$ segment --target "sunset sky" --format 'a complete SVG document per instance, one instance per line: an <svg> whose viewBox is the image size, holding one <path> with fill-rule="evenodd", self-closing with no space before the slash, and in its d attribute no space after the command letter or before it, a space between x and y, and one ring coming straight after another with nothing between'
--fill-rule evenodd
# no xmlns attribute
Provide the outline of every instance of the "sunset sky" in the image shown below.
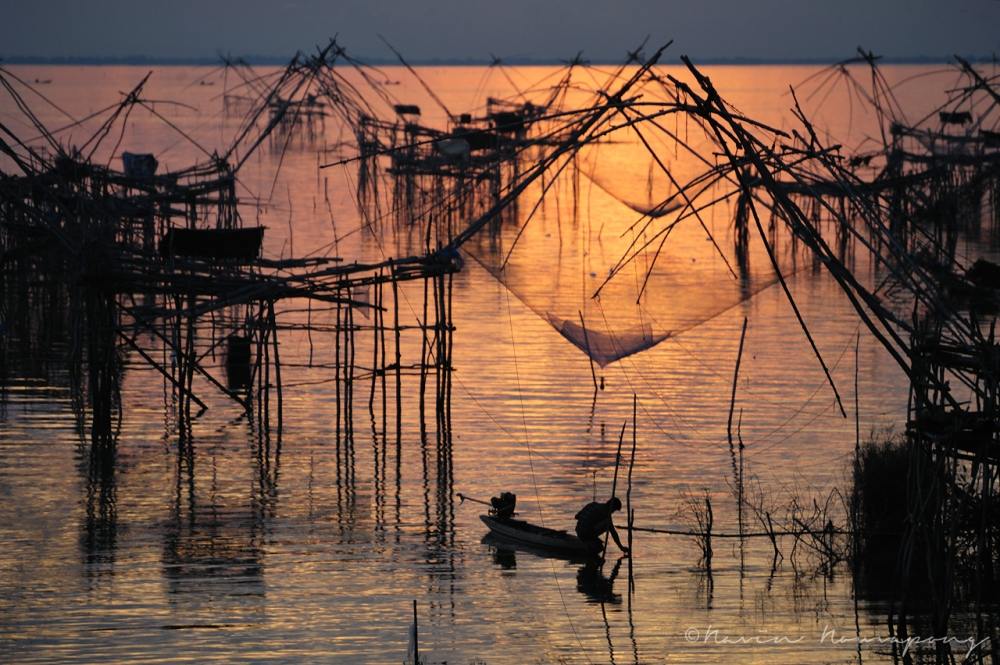
<svg viewBox="0 0 1000 665"><path fill-rule="evenodd" d="M350 51L367 58L392 57L375 35L381 33L414 61L438 59L487 59L490 52L509 58L548 60L570 57L580 49L591 59L618 60L648 33L656 44L675 38L675 54L686 53L700 59L834 59L850 55L859 44L893 58L947 57L954 53L986 57L1000 49L1000 0L837 0L714 0L692 2L637 0L601 1L480 0L417 2L408 0L176 0L172 2L140 0L41 0L33 2L7 0L0 28L0 57L96 57L211 58L218 50L236 55L285 56L337 34Z"/></svg>

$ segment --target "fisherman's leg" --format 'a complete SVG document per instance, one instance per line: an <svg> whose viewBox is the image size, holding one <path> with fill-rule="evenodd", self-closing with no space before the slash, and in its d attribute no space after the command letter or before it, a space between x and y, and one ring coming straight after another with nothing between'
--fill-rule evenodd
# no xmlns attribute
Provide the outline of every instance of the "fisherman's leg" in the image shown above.
<svg viewBox="0 0 1000 665"><path fill-rule="evenodd" d="M595 536L583 539L582 539L587 548L594 555L599 557L602 553L604 548L604 544L602 540L599 536Z"/></svg>

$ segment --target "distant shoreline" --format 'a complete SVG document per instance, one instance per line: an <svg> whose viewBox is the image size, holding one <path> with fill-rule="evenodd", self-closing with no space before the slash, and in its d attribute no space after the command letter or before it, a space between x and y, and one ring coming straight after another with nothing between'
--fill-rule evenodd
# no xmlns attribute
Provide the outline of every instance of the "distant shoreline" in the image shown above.
<svg viewBox="0 0 1000 665"><path fill-rule="evenodd" d="M83 57L52 57L5 55L0 57L0 65L70 66L219 66L223 63L220 57L201 57L179 58L145 56ZM701 65L786 65L831 65L845 58L805 58L783 59L749 58L693 58L695 63ZM485 58L451 58L447 59L413 59L408 61L415 66L487 66L493 64L492 60ZM954 62L953 56L918 56L896 57L885 56L878 60L880 64L920 65L925 64L946 64ZM555 58L521 58L502 59L502 64L512 66L556 66L568 64L568 60ZM284 66L290 62L291 57L263 56L244 56L231 58L255 66ZM397 60L383 58L359 59L370 66L390 66L399 65ZM623 64L619 61L583 58L587 64L605 66ZM996 61L996 56L962 56L971 62L987 63ZM682 65L679 56L665 59L662 64L673 65Z"/></svg>

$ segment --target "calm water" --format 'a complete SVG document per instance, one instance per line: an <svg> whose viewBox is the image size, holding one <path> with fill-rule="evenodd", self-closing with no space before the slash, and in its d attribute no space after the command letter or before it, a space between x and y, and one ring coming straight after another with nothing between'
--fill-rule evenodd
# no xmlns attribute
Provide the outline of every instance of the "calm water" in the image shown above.
<svg viewBox="0 0 1000 665"><path fill-rule="evenodd" d="M594 404L589 362L544 317L571 318L583 291L565 275L598 274L620 254L612 228L637 218L620 200L647 200L647 164L609 146L584 158L596 187L585 185L586 210L578 221L559 219L567 192L545 212L510 267L522 286L512 294L471 256L454 282L453 486L438 476L434 447L422 455L415 410L416 378L404 377L404 432L398 478L392 435L385 481L373 469L381 440L368 434L367 383L356 390L355 482L345 481L337 461L331 371L305 365L333 361L330 335L282 332L286 424L280 452L262 456L240 408L195 383L210 409L193 423L194 459L179 457L174 419L165 413L163 380L129 357L114 487L109 493L90 486L63 366L65 342L54 332L39 355L23 354L12 338L0 439L0 540L0 660L15 662L195 662L216 661L400 662L404 658L412 599L418 602L422 650L431 661L508 663L609 662L855 662L859 657L854 643L833 644L829 629L845 637L886 635L884 605L861 597L855 607L849 570L817 576L800 553L802 575L787 560L772 574L767 544L751 542L743 571L734 544L717 541L712 587L698 569L698 545L686 537L636 534L631 599L624 565L613 584L569 562L499 552L486 542L475 504L461 503L454 492L484 498L507 488L518 493L522 514L550 526L569 527L579 506L610 489L619 430L639 397L633 500L639 526L691 526L689 498L711 493L718 530L736 528L726 427L732 370L744 316L750 320L738 396L747 465L776 506L797 495L806 503L846 484L855 440L854 349L859 322L831 279L805 265L789 281L849 409L844 420L781 291L766 287L747 300L707 303L695 286L648 294L650 311L684 311L692 323L659 345L599 369L607 385ZM350 136L330 118L318 137L272 138L241 174L244 219L267 224L266 256L313 253L377 259L409 252L409 235L365 232L351 194L356 176L349 168L318 170ZM235 80L209 68L161 68L151 78L145 97L186 103L154 107L209 151L228 145L238 121L221 115L221 92ZM13 71L27 80L52 79L37 90L77 119L113 103L146 73L142 68L20 68ZM719 90L750 115L786 127L789 86L816 71L808 67L709 67ZM903 422L906 383L889 358L861 332L858 396L862 432ZM147 112L135 110L118 150L156 153L163 168L180 168L203 156L188 140ZM422 74L452 109L479 108L487 95L509 96L510 81L486 68L423 68ZM860 144L873 122L837 93L814 98L818 125ZM428 124L444 116L404 71L387 67L393 95L422 105ZM931 76L904 89L901 101L918 118L951 79ZM711 626L722 636L786 636L784 644L716 644L701 637ZM507 72L520 87L554 76L554 69L522 68ZM28 95L50 129L70 123L65 114ZM413 321L423 293L412 286L402 289L402 317ZM0 119L25 136L33 135L4 97ZM64 142L82 144L96 126L90 123L60 134ZM865 662L889 662L887 648L863 648ZM704 242L680 258L713 263ZM592 242L601 223L609 226L600 253L576 238ZM925 70L896 66L886 76L896 81ZM403 361L419 358L419 344L404 340ZM720 210L712 220L725 235L726 214ZM98 158L116 160L110 139ZM302 312L278 313L283 321L302 320ZM557 228L558 252L544 242Z"/></svg>

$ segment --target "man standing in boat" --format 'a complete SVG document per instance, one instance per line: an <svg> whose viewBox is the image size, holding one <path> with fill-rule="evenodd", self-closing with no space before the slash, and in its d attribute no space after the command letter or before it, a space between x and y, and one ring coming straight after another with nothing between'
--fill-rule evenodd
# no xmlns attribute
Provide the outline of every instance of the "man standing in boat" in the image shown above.
<svg viewBox="0 0 1000 665"><path fill-rule="evenodd" d="M605 502L592 502L586 505L575 515L576 522L576 534L594 554L600 556L604 547L601 537L604 533L609 533L617 546L625 555L629 554L629 549L622 544L612 519L612 514L621 509L622 503L616 496Z"/></svg>

